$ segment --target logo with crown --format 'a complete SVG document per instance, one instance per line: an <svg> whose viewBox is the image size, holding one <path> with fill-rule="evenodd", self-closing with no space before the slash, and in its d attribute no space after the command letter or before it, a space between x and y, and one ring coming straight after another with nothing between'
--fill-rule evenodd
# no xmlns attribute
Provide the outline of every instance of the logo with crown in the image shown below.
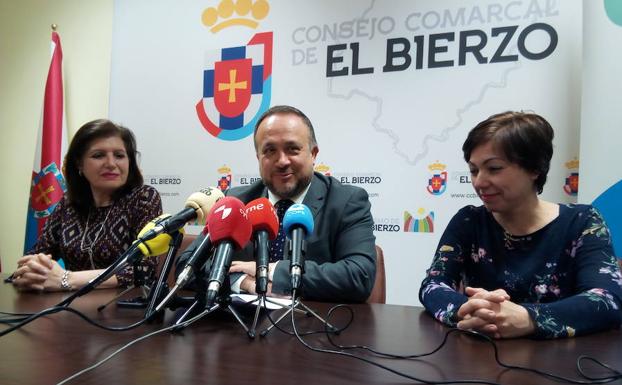
<svg viewBox="0 0 622 385"><path fill-rule="evenodd" d="M404 232L411 232L430 233L434 233L434 212L430 211L426 216L426 212L424 208L420 208L417 210L418 218L413 217L408 211L404 211Z"/></svg>
<svg viewBox="0 0 622 385"><path fill-rule="evenodd" d="M447 184L447 178L446 165L437 161L429 165L428 168L432 174L428 181L427 191L433 195L439 195L443 194L446 190Z"/></svg>
<svg viewBox="0 0 622 385"><path fill-rule="evenodd" d="M265 0L258 0L254 2L251 0L222 0L217 7L210 7L205 9L202 14L202 23L209 28L212 33L216 33L226 28L236 26L243 26L255 29L259 26L259 20L263 19L268 15L270 8L269 3Z"/></svg>
<svg viewBox="0 0 622 385"><path fill-rule="evenodd" d="M223 165L223 166L217 169L217 171L220 175L220 177L217 183L218 188L222 191L224 192L225 191L231 187L232 179L232 175L231 168L225 165Z"/></svg>
<svg viewBox="0 0 622 385"><path fill-rule="evenodd" d="M579 165L579 160L575 158L565 163L565 165L568 171L568 175L566 176L564 185L563 189L567 195L574 196L578 195L579 183L579 171L578 173Z"/></svg>
<svg viewBox="0 0 622 385"><path fill-rule="evenodd" d="M324 164L325 163L320 163L320 164L314 167L314 171L318 172L324 175L329 176L331 175L330 168L329 166Z"/></svg>
<svg viewBox="0 0 622 385"><path fill-rule="evenodd" d="M233 141L243 139L251 134L260 115L269 108L271 96L273 32L261 32L254 34L245 45L218 49L206 52L203 74L203 96L195 106L198 119L208 133L222 140ZM258 0L254 2L247 0L222 0L216 8L208 8L203 11L202 18L203 24L211 28L211 32L215 33L229 27L242 26L257 28L257 20L265 18L270 10L266 0Z"/></svg>

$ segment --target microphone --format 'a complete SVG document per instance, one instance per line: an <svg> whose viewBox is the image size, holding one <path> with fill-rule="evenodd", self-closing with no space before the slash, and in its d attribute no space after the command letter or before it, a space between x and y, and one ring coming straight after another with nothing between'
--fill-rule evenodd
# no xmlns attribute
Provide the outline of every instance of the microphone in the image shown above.
<svg viewBox="0 0 622 385"><path fill-rule="evenodd" d="M143 234L142 239L147 240L151 239L163 232L169 234L173 233L181 228L188 222L194 220L200 224L204 224L207 216L210 210L217 201L224 197L224 194L218 189L211 186L191 194L185 202L185 208L176 214L161 222L147 233Z"/></svg>
<svg viewBox="0 0 622 385"><path fill-rule="evenodd" d="M273 206L267 198L259 198L249 202L246 206L246 213L249 221L252 227L253 234L254 252L256 263L256 291L259 295L267 293L269 256L269 240L273 240L277 238L279 227L279 220Z"/></svg>
<svg viewBox="0 0 622 385"><path fill-rule="evenodd" d="M204 237L190 256L178 276L174 285L164 299L158 304L153 312L154 315L159 312L164 306L168 304L173 297L180 289L184 287L193 276L196 270L198 265L204 264L207 256L212 245L208 231L208 226L206 225L202 231Z"/></svg>
<svg viewBox="0 0 622 385"><path fill-rule="evenodd" d="M208 230L207 224L202 231L204 237L187 260L183 268L179 274L176 281L175 286L180 288L185 286L186 284L192 276L198 265L203 264L212 246L212 244ZM172 290L176 291L175 288Z"/></svg>
<svg viewBox="0 0 622 385"><path fill-rule="evenodd" d="M206 304L207 308L211 308L230 268L233 251L243 248L248 242L250 238L252 229L247 217L244 204L239 199L232 197L225 197L216 204L208 217L207 224L209 228L211 240L216 247L212 260L211 270L207 282Z"/></svg>
<svg viewBox="0 0 622 385"><path fill-rule="evenodd" d="M287 236L290 240L288 249L290 256L290 269L292 289L299 289L304 271L304 256L306 252L306 247L305 240L307 236L313 232L314 223L312 214L309 208L303 204L293 204L285 213L283 219L283 228Z"/></svg>
<svg viewBox="0 0 622 385"><path fill-rule="evenodd" d="M168 249L172 237L169 232L159 234L153 238L145 240L142 238L145 234L151 231L155 228L162 222L168 220L172 216L169 214L163 214L148 222L140 231L136 239L132 244L135 248L132 253L129 254L127 258L127 262L132 263L142 254L144 256L157 256L165 253ZM123 263L126 261L122 261L119 263Z"/></svg>
<svg viewBox="0 0 622 385"><path fill-rule="evenodd" d="M116 271L126 264L133 264L139 257L149 257L158 256L165 253L168 249L172 238L170 234L166 233L162 233L149 240L143 240L142 236L158 226L158 223L169 218L171 214L163 214L147 223L140 231L137 238L121 257L113 263L114 269L109 275L105 277L102 281L113 275Z"/></svg>
<svg viewBox="0 0 622 385"><path fill-rule="evenodd" d="M162 233L149 240L144 240L140 237L157 226L159 222L165 220L170 217L170 214L164 214L147 223L141 230L137 238L127 250L114 262L105 270L100 274L92 279L66 299L60 302L57 306L63 306L69 304L76 298L86 294L120 270L125 265L134 263L140 256L151 257L161 255L167 251L172 237L166 233Z"/></svg>

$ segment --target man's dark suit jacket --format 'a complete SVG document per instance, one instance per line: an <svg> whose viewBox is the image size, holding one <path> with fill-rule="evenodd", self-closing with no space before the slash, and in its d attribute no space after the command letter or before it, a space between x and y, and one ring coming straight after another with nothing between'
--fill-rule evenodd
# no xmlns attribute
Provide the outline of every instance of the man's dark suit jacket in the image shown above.
<svg viewBox="0 0 622 385"><path fill-rule="evenodd" d="M301 296L305 299L332 302L364 302L370 294L374 284L376 265L375 237L373 233L373 220L370 210L371 206L365 189L349 185L343 185L334 178L314 173L310 187L303 201L310 209L314 218L314 231L307 239L307 246ZM267 189L261 180L249 186L237 187L228 191L227 195L236 197L246 204L251 201L260 197L268 197ZM279 262L274 272L272 291L276 293L289 293L291 289L289 263ZM246 247L235 254L232 260L254 261L252 241ZM195 242L181 255L180 260L188 257L203 237L199 236Z"/></svg>

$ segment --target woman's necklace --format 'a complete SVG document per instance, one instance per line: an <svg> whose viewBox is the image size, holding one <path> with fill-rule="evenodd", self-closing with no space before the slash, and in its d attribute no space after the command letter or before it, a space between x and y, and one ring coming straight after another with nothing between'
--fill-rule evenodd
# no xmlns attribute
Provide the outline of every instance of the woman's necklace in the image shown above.
<svg viewBox="0 0 622 385"><path fill-rule="evenodd" d="M530 236L515 236L511 234L504 229L503 228L503 233L504 245L507 250L513 250L518 247L524 249L531 240L533 238Z"/></svg>
<svg viewBox="0 0 622 385"><path fill-rule="evenodd" d="M109 206L108 211L105 216L103 221L99 224L99 228L96 233L95 236L91 242L85 243L85 240L88 233L91 213L90 208L88 214L86 223L83 235L81 240L80 247L80 251L88 253L91 266L92 269L95 269L95 266L93 258L93 249L96 243L99 239L109 215L112 210L112 206Z"/></svg>

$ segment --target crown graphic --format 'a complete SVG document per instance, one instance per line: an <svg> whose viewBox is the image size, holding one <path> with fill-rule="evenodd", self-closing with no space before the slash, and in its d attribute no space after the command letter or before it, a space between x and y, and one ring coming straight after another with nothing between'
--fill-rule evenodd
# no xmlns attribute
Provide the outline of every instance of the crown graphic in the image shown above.
<svg viewBox="0 0 622 385"><path fill-rule="evenodd" d="M314 170L317 172L321 173L325 173L329 171L330 171L330 167L322 163L316 166L315 166Z"/></svg>
<svg viewBox="0 0 622 385"><path fill-rule="evenodd" d="M579 167L579 160L575 158L574 159L569 161L565 163L566 168L569 169L578 169Z"/></svg>
<svg viewBox="0 0 622 385"><path fill-rule="evenodd" d="M436 161L436 162L429 165L428 167L430 171L442 171L446 169L446 165Z"/></svg>
<svg viewBox="0 0 622 385"><path fill-rule="evenodd" d="M255 29L258 25L258 20L264 19L268 15L270 7L266 0L258 0L254 2L251 0L222 0L217 7L210 7L204 10L202 14L202 23L209 28L212 33L216 33L225 28L233 26L245 26Z"/></svg>
<svg viewBox="0 0 622 385"><path fill-rule="evenodd" d="M217 169L218 173L223 174L229 174L231 172L231 168L225 165L223 165L223 166Z"/></svg>

